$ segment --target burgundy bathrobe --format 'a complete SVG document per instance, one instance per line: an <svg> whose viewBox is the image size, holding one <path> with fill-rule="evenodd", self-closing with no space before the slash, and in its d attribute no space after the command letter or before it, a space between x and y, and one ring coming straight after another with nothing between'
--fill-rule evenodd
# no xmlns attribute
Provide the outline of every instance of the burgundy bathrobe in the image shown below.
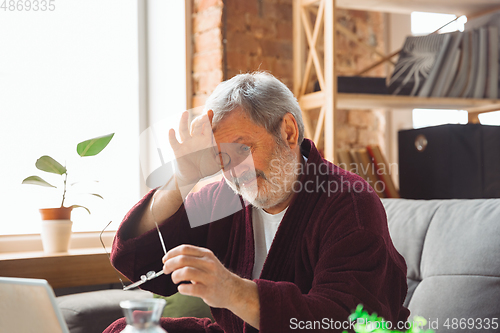
<svg viewBox="0 0 500 333"><path fill-rule="evenodd" d="M322 159L314 144L306 139L301 146L302 152L308 159L300 180L304 186L291 203L277 231L259 279L253 280L257 283L260 302L260 333L290 332L295 323L327 320L346 321L350 313L361 302L370 313L374 312L392 322L407 320L409 312L403 305L407 290L405 261L394 247L389 235L384 208L377 196L359 176L349 173ZM208 221L235 200L241 200L223 181L205 186L200 192L189 195L184 204L175 214L160 225L168 250L183 243L210 248L225 266L242 277L251 279L254 260L254 244L252 222L252 207L248 206L238 212L214 222L191 228L184 207L195 207L199 210L198 218ZM141 275L151 270L161 271L163 253L156 229L136 238L127 239L129 227L137 221L154 191L150 191L126 216L115 237L112 253L112 264L132 281L137 281ZM228 310L211 308L216 324L207 319L183 318L177 319L163 318L161 324L169 333L188 332L258 332ZM162 295L170 295L178 291L168 275L144 283L143 288ZM112 324L105 332L119 332L126 325L122 319Z"/></svg>

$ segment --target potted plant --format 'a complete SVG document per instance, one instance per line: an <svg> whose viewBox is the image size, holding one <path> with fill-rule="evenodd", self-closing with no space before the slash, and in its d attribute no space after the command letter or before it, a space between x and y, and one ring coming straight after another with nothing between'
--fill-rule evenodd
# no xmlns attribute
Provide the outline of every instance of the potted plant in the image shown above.
<svg viewBox="0 0 500 333"><path fill-rule="evenodd" d="M62 186L62 199L60 207L54 208L43 208L39 210L42 217L42 240L44 251L48 253L61 252L67 252L72 229L71 213L74 208L84 208L90 215L90 210L83 206L77 205L65 206L66 193L68 188L67 182L68 176L67 168L49 156L45 155L38 158L35 164L36 168L42 171L59 175L63 177ZM77 152L81 157L94 156L100 153L109 143L114 135L114 133L98 137L81 142L77 146ZM40 177L35 175L25 178L21 184L29 184L55 188L58 187L49 183ZM99 194L93 193L89 194L103 199Z"/></svg>

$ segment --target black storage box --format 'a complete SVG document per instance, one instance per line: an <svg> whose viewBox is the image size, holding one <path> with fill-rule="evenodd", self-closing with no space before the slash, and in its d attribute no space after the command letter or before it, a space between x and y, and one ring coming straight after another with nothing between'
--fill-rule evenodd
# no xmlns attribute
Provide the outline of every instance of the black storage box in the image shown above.
<svg viewBox="0 0 500 333"><path fill-rule="evenodd" d="M400 131L398 136L399 148L399 164L400 194L402 198L420 199L485 198L500 198L500 127L475 124L460 125L450 124L418 129Z"/></svg>
<svg viewBox="0 0 500 333"><path fill-rule="evenodd" d="M349 76L337 76L337 92L342 93L372 94L389 94L386 84L386 77L371 77ZM319 81L315 81L314 91L320 91Z"/></svg>

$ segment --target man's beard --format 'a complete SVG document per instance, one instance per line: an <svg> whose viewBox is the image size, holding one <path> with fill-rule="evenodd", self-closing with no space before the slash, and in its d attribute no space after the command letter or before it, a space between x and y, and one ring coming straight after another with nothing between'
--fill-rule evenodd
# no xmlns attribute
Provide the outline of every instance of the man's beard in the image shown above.
<svg viewBox="0 0 500 333"><path fill-rule="evenodd" d="M255 174L248 172L237 178L234 177L226 178L228 184L236 194L242 195L243 199L249 202L255 207L265 209L273 207L287 200L293 192L292 187L298 176L298 164L297 158L294 152L286 146L282 146L278 143L275 143L275 147L271 157L268 176L263 171L256 169ZM244 183L254 178L256 180L247 186ZM261 182L257 183L259 178L261 178Z"/></svg>

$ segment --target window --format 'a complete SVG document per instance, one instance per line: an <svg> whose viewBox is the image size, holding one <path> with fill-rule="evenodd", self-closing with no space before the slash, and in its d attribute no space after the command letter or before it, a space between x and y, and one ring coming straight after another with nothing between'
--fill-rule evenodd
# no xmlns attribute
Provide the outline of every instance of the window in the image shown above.
<svg viewBox="0 0 500 333"><path fill-rule="evenodd" d="M141 153L140 157L141 177L145 180L155 170L161 166L163 162L167 163L174 158L168 140L168 133L170 128L174 128L177 134L181 114L188 108L187 97L187 87L191 80L187 80L187 72L189 71L186 38L190 34L187 28L190 24L186 25L186 15L190 17L189 1L177 1L150 0L139 2L142 4L141 11L145 11L143 27L139 40L147 40L140 61L141 83L148 87L147 91L141 91L141 107L147 110L148 117L141 124L140 147ZM150 190L147 186L143 186L143 192Z"/></svg>
<svg viewBox="0 0 500 333"><path fill-rule="evenodd" d="M456 15L450 14L433 13L421 12L412 12L411 17L411 29L413 35L426 35L431 33L435 31L456 18ZM467 20L466 17L462 16L452 23L443 28L440 32L464 31L464 26Z"/></svg>
<svg viewBox="0 0 500 333"><path fill-rule="evenodd" d="M468 121L468 116L467 111L459 110L419 109L414 109L412 114L413 124L413 128L419 128L431 126L435 126L445 124L466 124Z"/></svg>
<svg viewBox="0 0 500 333"><path fill-rule="evenodd" d="M452 123L457 124L466 124L468 120L467 111L457 110L436 110L414 109L412 114L413 120L413 127L416 128ZM411 15L411 27L413 35L425 35L433 32L457 17L455 15L434 13L414 12ZM496 125L500 125L500 112L493 112L479 115L479 119L482 124ZM454 22L442 29L441 32L462 31L467 20L465 17L460 17Z"/></svg>
<svg viewBox="0 0 500 333"><path fill-rule="evenodd" d="M493 112L481 114L479 116L479 120L481 124L488 125L494 125L499 126L500 124L500 111L495 111L497 112Z"/></svg>
<svg viewBox="0 0 500 333"><path fill-rule="evenodd" d="M100 230L111 220L118 222L139 197L139 134L137 6L136 1L106 0L89 0L83 1L54 1L55 11L0 11L0 92L0 124L1 154L0 173L4 184L0 198L2 213L0 235L35 233L40 232L40 218L38 208L59 207L63 190L20 184L26 176L37 175L54 184L62 185L62 177L37 170L34 163L42 154L51 156L68 167L68 183L79 181L68 194L67 203L87 206L92 211L90 216L82 209L76 209L72 216L74 232ZM76 154L76 144L81 141L112 132L116 133L108 147L98 156L81 158ZM101 194L104 200L84 194L89 191Z"/></svg>

